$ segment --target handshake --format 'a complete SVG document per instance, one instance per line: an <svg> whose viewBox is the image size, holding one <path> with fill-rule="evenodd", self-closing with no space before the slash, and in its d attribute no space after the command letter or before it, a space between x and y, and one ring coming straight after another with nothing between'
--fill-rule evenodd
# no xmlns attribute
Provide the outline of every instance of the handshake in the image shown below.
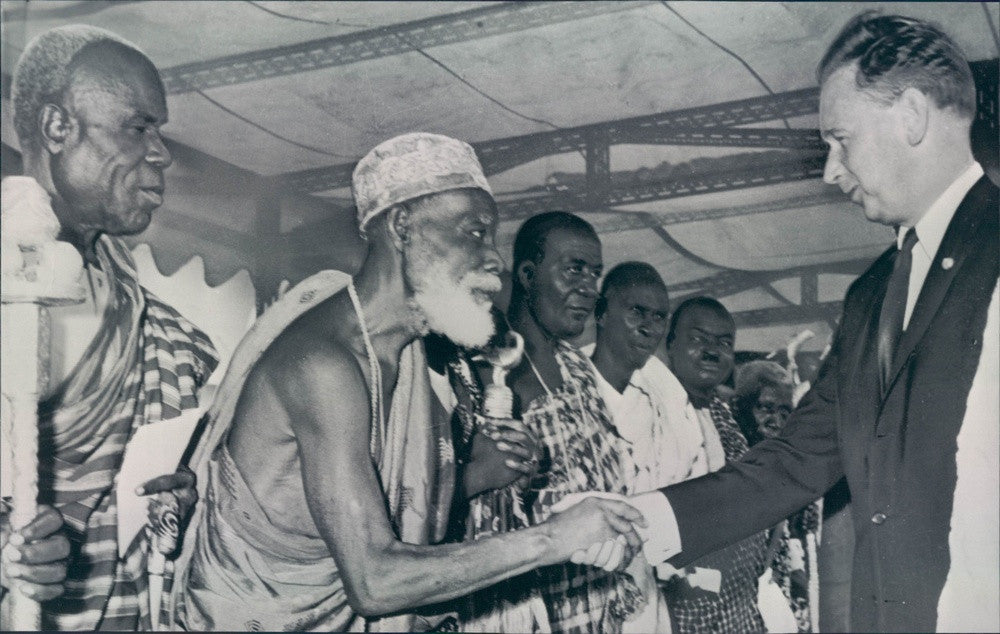
<svg viewBox="0 0 1000 634"><path fill-rule="evenodd" d="M656 566L680 551L675 521L665 497L658 491L628 497L612 493L590 492L567 495L552 507L553 516L548 522L562 524L556 536L573 549L567 559L573 563L595 566L610 571L624 569L641 549L650 566ZM603 532L595 531L591 515L604 520Z"/></svg>

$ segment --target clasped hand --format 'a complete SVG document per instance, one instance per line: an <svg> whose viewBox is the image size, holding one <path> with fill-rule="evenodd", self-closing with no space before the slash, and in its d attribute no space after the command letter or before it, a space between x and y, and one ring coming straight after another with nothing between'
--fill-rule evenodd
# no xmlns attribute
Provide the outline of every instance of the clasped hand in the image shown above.
<svg viewBox="0 0 1000 634"><path fill-rule="evenodd" d="M636 528L647 528L647 523L642 513L626 502L623 496L613 494L593 493L570 494L551 507L554 514L548 521L558 530L554 537L561 540L567 547L566 559L574 563L590 565L608 570L624 570L638 552L642 549L643 541Z"/></svg>
<svg viewBox="0 0 1000 634"><path fill-rule="evenodd" d="M520 487L525 488L538 471L540 456L539 446L535 438L521 421L514 419L494 419L476 415L476 431L471 440L470 456L463 473L463 482L466 496L471 498L483 492L504 487L513 483Z"/></svg>

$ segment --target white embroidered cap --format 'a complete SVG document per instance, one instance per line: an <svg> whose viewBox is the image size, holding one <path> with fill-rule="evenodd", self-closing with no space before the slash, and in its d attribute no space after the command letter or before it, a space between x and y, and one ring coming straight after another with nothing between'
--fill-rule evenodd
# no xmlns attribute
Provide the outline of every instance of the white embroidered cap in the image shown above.
<svg viewBox="0 0 1000 634"><path fill-rule="evenodd" d="M353 172L352 189L357 208L359 229L363 235L369 221L392 206L417 197L462 188L480 188L492 196L492 192L473 148L467 143L442 135L418 132L397 136L378 145L359 161Z"/></svg>

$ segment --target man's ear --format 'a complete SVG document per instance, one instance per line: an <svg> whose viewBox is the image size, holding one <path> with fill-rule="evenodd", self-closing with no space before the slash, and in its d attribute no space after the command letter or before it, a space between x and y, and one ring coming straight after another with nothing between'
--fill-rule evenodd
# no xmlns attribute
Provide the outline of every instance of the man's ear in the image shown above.
<svg viewBox="0 0 1000 634"><path fill-rule="evenodd" d="M926 135L929 122L930 109L929 97L919 90L911 87L904 90L902 94L897 98L896 105L899 111L907 141L912 146L918 145Z"/></svg>
<svg viewBox="0 0 1000 634"><path fill-rule="evenodd" d="M535 273L536 265L532 260L523 260L516 271L518 281L523 288L529 288Z"/></svg>
<svg viewBox="0 0 1000 634"><path fill-rule="evenodd" d="M38 122L44 145L51 154L57 154L62 150L72 130L73 123L69 114L63 107L52 103L45 103L39 113Z"/></svg>
<svg viewBox="0 0 1000 634"><path fill-rule="evenodd" d="M394 205L387 213L387 228L394 245L398 250L402 250L404 244L409 241L412 229L411 222L411 214L409 208L404 205Z"/></svg>

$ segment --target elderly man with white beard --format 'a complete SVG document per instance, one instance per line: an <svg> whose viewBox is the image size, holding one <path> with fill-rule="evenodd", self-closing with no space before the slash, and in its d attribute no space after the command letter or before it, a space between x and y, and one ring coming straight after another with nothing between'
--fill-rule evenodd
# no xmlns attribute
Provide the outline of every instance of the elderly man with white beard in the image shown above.
<svg viewBox="0 0 1000 634"><path fill-rule="evenodd" d="M429 424L431 395L420 336L435 330L464 346L482 346L494 332L489 310L493 293L499 290L502 262L494 247L497 208L472 147L440 135L413 133L385 141L360 160L352 178L360 228L370 245L366 261L346 287L317 303L315 288L292 294L285 304L315 303L271 336L260 334L276 321L266 313L238 350L210 418L210 435L222 438L208 462L208 487L199 516L186 583L180 595L176 625L192 630L414 630L435 626L402 613L460 596L537 567L567 561L574 550L620 534L638 547L633 521L644 525L641 515L625 503L589 499L535 527L461 544L431 545L443 538L455 477L451 430Z"/></svg>

